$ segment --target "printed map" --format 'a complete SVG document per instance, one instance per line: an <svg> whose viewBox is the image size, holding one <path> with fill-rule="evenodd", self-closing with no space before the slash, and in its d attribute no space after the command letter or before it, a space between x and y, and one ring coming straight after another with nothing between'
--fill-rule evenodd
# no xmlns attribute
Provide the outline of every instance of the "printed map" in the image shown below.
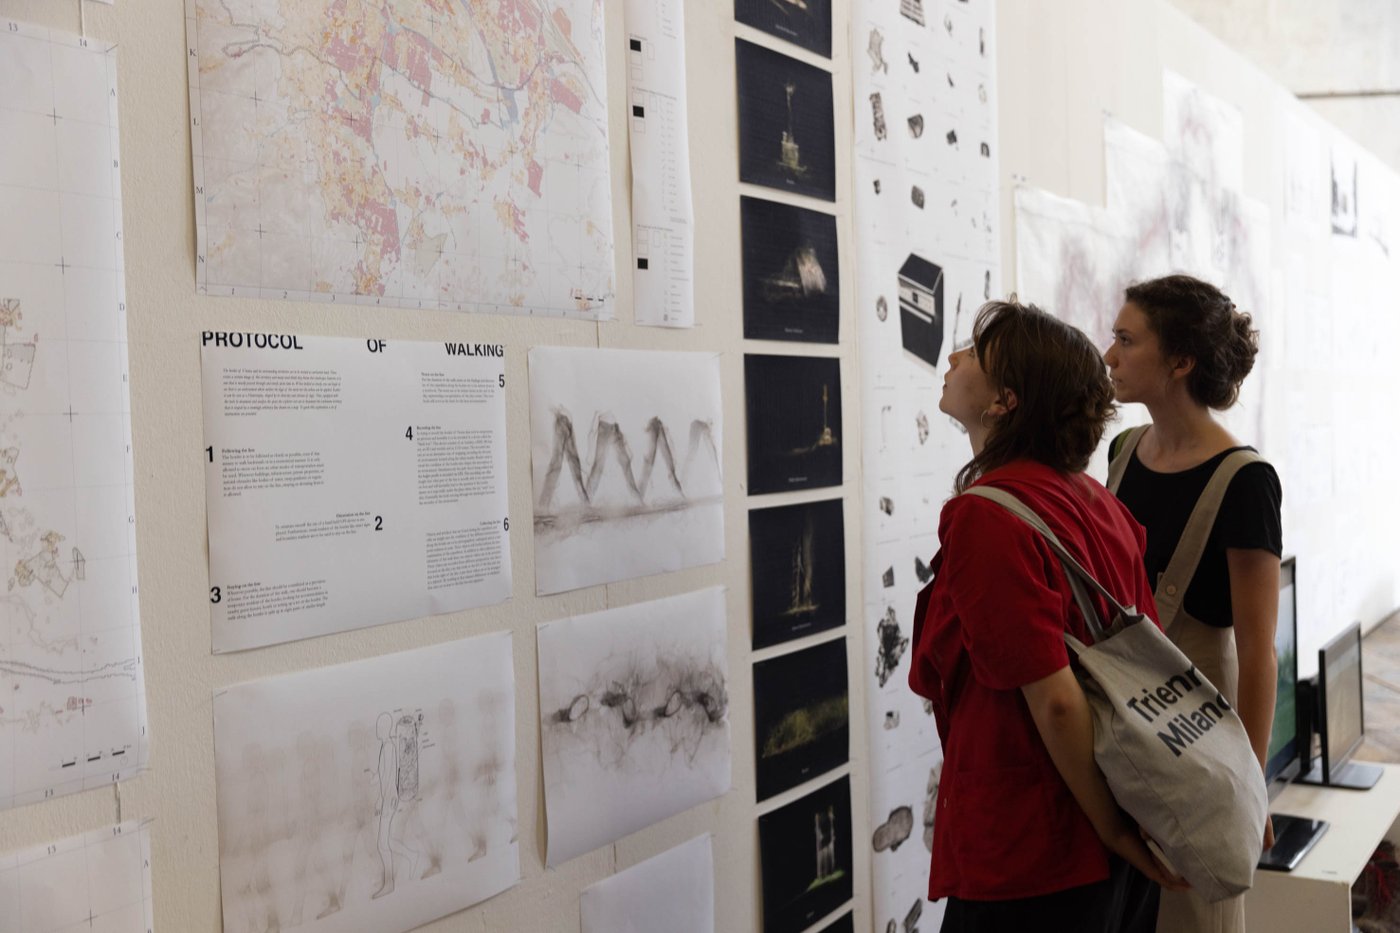
<svg viewBox="0 0 1400 933"><path fill-rule="evenodd" d="M200 291L207 293L457 310L555 314L594 319L611 317L613 262L602 0L188 0L188 35Z"/></svg>
<svg viewBox="0 0 1400 933"><path fill-rule="evenodd" d="M0 217L24 219L0 228L0 809L123 780L145 767L148 749L137 588L118 142L115 53L93 40L0 20L0 206Z"/></svg>

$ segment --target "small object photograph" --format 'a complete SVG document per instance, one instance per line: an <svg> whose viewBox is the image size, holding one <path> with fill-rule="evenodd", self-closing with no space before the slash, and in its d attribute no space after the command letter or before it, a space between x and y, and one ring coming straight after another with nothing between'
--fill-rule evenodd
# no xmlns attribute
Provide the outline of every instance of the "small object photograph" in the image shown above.
<svg viewBox="0 0 1400 933"><path fill-rule="evenodd" d="M759 817L759 834L763 912L763 933L797 933L852 898L852 863L850 779L843 777L787 805Z"/></svg>
<svg viewBox="0 0 1400 933"><path fill-rule="evenodd" d="M748 513L752 578L753 648L758 649L844 625L846 621L846 604L843 502L839 499L754 510Z"/></svg>
<svg viewBox="0 0 1400 933"><path fill-rule="evenodd" d="M748 493L757 494L841 485L843 436L841 413L840 361L836 358L754 355L745 355L747 421Z"/></svg>
<svg viewBox="0 0 1400 933"><path fill-rule="evenodd" d="M739 22L756 28L830 59L832 48L832 21L830 0L735 0L735 19Z"/></svg>
<svg viewBox="0 0 1400 933"><path fill-rule="evenodd" d="M736 62L738 94L740 181L835 201L835 155L832 77L829 72L741 39L736 39Z"/></svg>
<svg viewBox="0 0 1400 933"><path fill-rule="evenodd" d="M749 197L741 197L741 220L744 292L744 338L837 343L839 334L839 283L836 217L825 213Z"/></svg>
<svg viewBox="0 0 1400 933"><path fill-rule="evenodd" d="M839 639L754 664L755 748L757 799L762 801L820 775L848 761L850 741L846 639Z"/></svg>

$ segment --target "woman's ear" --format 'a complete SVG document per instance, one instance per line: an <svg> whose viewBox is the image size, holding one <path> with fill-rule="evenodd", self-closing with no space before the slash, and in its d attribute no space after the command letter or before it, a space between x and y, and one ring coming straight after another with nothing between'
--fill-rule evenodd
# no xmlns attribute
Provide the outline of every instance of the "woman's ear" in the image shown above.
<svg viewBox="0 0 1400 933"><path fill-rule="evenodd" d="M1193 371L1196 361L1194 357L1184 356L1178 356L1169 361L1171 366L1169 373L1170 377L1175 378L1184 378Z"/></svg>
<svg viewBox="0 0 1400 933"><path fill-rule="evenodd" d="M1018 402L1015 392L1009 389L1002 389L998 396L990 406L988 410L995 415L1000 416L1007 414L1016 409Z"/></svg>

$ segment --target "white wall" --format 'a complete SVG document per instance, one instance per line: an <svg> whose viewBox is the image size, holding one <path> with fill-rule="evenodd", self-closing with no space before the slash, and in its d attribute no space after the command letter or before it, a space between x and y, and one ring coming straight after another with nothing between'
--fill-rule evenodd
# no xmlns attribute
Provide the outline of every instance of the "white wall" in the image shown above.
<svg viewBox="0 0 1400 933"><path fill-rule="evenodd" d="M841 268L844 344L838 348L742 340L738 197L742 192L836 211L841 235L849 243L850 164L846 147L838 151L838 200L834 206L738 184L734 52L735 33L818 64L823 61L734 23L731 2L694 0L687 5L689 102L697 237L697 329L669 331L632 325L622 2L607 0L618 321L602 324L404 310L371 310L196 295L184 3L180 0L117 0L115 6L87 3L87 34L117 42L140 587L152 750L150 771L130 782L0 814L0 850L25 847L133 817L153 816L153 879L158 932L199 933L221 929L211 697L216 689L243 681L505 629L514 631L517 702L517 773L523 882L498 898L423 928L436 931L577 930L581 888L708 830L714 832L718 930L755 930L760 925L754 771L747 534L747 508L832 497L838 490L745 498L743 351L841 355L847 436L860 436L851 317L853 269ZM198 336L206 328L427 340L467 337L507 346L510 494L511 515L531 515L526 350L535 344L723 351L726 559L718 565L535 599L533 553L529 531L513 536L514 598L503 606L434 617L219 657L210 653ZM547 872L543 869L544 821L539 745L535 625L550 619L717 585L728 586L733 790L727 795ZM867 838L864 712L862 627L853 623L845 631L852 682L850 719L855 852ZM0 0L0 17L78 32L78 0ZM849 619L860 619L859 512L847 503ZM836 100L849 100L844 0L836 0ZM859 859L854 884L857 927L869 927L868 864ZM858 489L859 447L845 449L846 490ZM849 107L837 106L837 138L851 139ZM833 636L828 634L758 653L760 659ZM801 795L800 788L765 802L763 812Z"/></svg>
<svg viewBox="0 0 1400 933"><path fill-rule="evenodd" d="M1284 222L1285 115L1289 113L1319 134L1321 172L1328 172L1328 145L1346 141L1306 106L1166 0L1070 0L1049 4L1028 0L1000 0L999 43L1005 269L1016 268L1012 191L1021 182L1092 205L1104 205L1103 117L1106 113L1155 138L1162 138L1162 73L1168 68L1242 110L1244 130L1244 195L1266 203L1271 213L1271 301L1253 310L1264 346L1251 379L1263 384L1264 437L1248 437L1278 468L1284 485L1284 545L1299 561L1300 665L1305 676L1324 640L1355 619L1373 625L1400 604L1396 581L1400 552L1392 528L1400 514L1386 480L1400 451L1388 411L1400 385L1393 362L1397 331L1392 310L1400 273L1396 248L1387 259L1363 242L1329 235L1328 229ZM1324 320L1312 333L1298 326L1292 284L1301 263L1318 282L1323 298L1312 312ZM1364 153L1361 161L1396 228L1396 177Z"/></svg>
<svg viewBox="0 0 1400 933"><path fill-rule="evenodd" d="M833 350L741 340L736 140L732 35L774 42L733 24L728 0L692 0L686 5L697 233L697 330L675 332L633 327L626 269L628 239L621 2L608 0L619 321L603 325L415 311L383 311L196 296L183 3L179 0L118 0L114 7L88 4L87 32L118 43L140 583L153 752L151 772L119 786L0 814L0 849L23 847L136 816L153 816L156 926L163 933L218 931L220 918L211 711L213 690L247 680L508 628L515 633L523 883L506 894L425 928L438 931L575 930L581 888L706 830L714 831L718 930L759 928L753 769L746 529L748 506L827 497L829 491L747 500L744 489L742 354L745 349L828 354ZM541 599L533 597L532 545L526 534L514 538L515 598L502 607L441 616L216 658L210 654L197 334L219 328L429 340L472 331L473 339L505 342L509 383L526 386L525 350L540 344L724 351L727 560L723 564ZM715 585L727 584L734 791L547 873L542 866L544 832L538 745L534 625L552 618ZM1279 209L1280 170L1272 115L1280 90L1162 0L1003 0L999 16L1004 262L1013 269L1012 179L1092 203L1103 201L1101 114L1106 109L1145 132L1159 132L1162 69L1168 66L1241 107L1246 117L1247 193ZM1362 494L1382 486L1375 475L1305 514L1286 512L1286 546L1299 550L1302 587L1315 583L1339 544L1364 553L1365 564L1327 585L1340 597L1337 617L1307 622L1312 641L1354 612L1371 620L1394 606L1397 549L1382 532L1397 517L1394 496L1370 502ZM1394 399L1397 377L1374 348L1358 347L1344 328L1335 361L1329 346L1279 406L1270 396L1270 437L1285 437L1297 413L1284 407L1301 396L1323 419L1340 415L1336 436L1341 456L1385 452L1388 432L1379 401ZM865 626L857 620L846 629L851 688L853 817L856 852L867 851L865 693L854 679L863 669ZM851 111L845 0L835 0L839 234L849 243ZM508 396L512 513L529 515L527 398L522 388ZM861 619L858 452L846 446L849 619ZM849 258L841 269L845 423L849 438L860 432ZM77 31L76 0L0 0L0 16ZM858 857L855 887L857 929L870 928L868 865ZM760 196L806 203L754 188Z"/></svg>

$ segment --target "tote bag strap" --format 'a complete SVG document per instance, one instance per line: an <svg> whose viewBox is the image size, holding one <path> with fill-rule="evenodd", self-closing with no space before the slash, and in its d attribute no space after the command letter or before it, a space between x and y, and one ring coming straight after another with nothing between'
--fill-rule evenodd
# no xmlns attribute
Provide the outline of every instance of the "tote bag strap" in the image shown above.
<svg viewBox="0 0 1400 933"><path fill-rule="evenodd" d="M1151 424L1137 426L1127 431L1123 443L1116 454L1110 460L1106 486L1108 490L1116 495L1128 465L1136 448Z"/></svg>
<svg viewBox="0 0 1400 933"><path fill-rule="evenodd" d="M1237 450L1226 457L1218 466L1195 504L1175 550L1166 568L1158 579L1154 596L1163 630L1169 630L1181 608L1186 591L1197 569L1229 485L1240 469L1249 464L1265 461L1259 454L1246 450Z"/></svg>
<svg viewBox="0 0 1400 933"><path fill-rule="evenodd" d="M1124 618L1136 616L1136 611L1126 608L1091 575L1064 546L1040 516L1012 494L1002 489L988 486L976 486L965 491L963 495L974 495L994 502L1024 521L1044 537L1061 562L1083 617L1096 642L1106 638L1108 633L1084 587L1086 583L1096 591ZM1083 645L1066 632L1066 640L1077 653L1083 650Z"/></svg>

